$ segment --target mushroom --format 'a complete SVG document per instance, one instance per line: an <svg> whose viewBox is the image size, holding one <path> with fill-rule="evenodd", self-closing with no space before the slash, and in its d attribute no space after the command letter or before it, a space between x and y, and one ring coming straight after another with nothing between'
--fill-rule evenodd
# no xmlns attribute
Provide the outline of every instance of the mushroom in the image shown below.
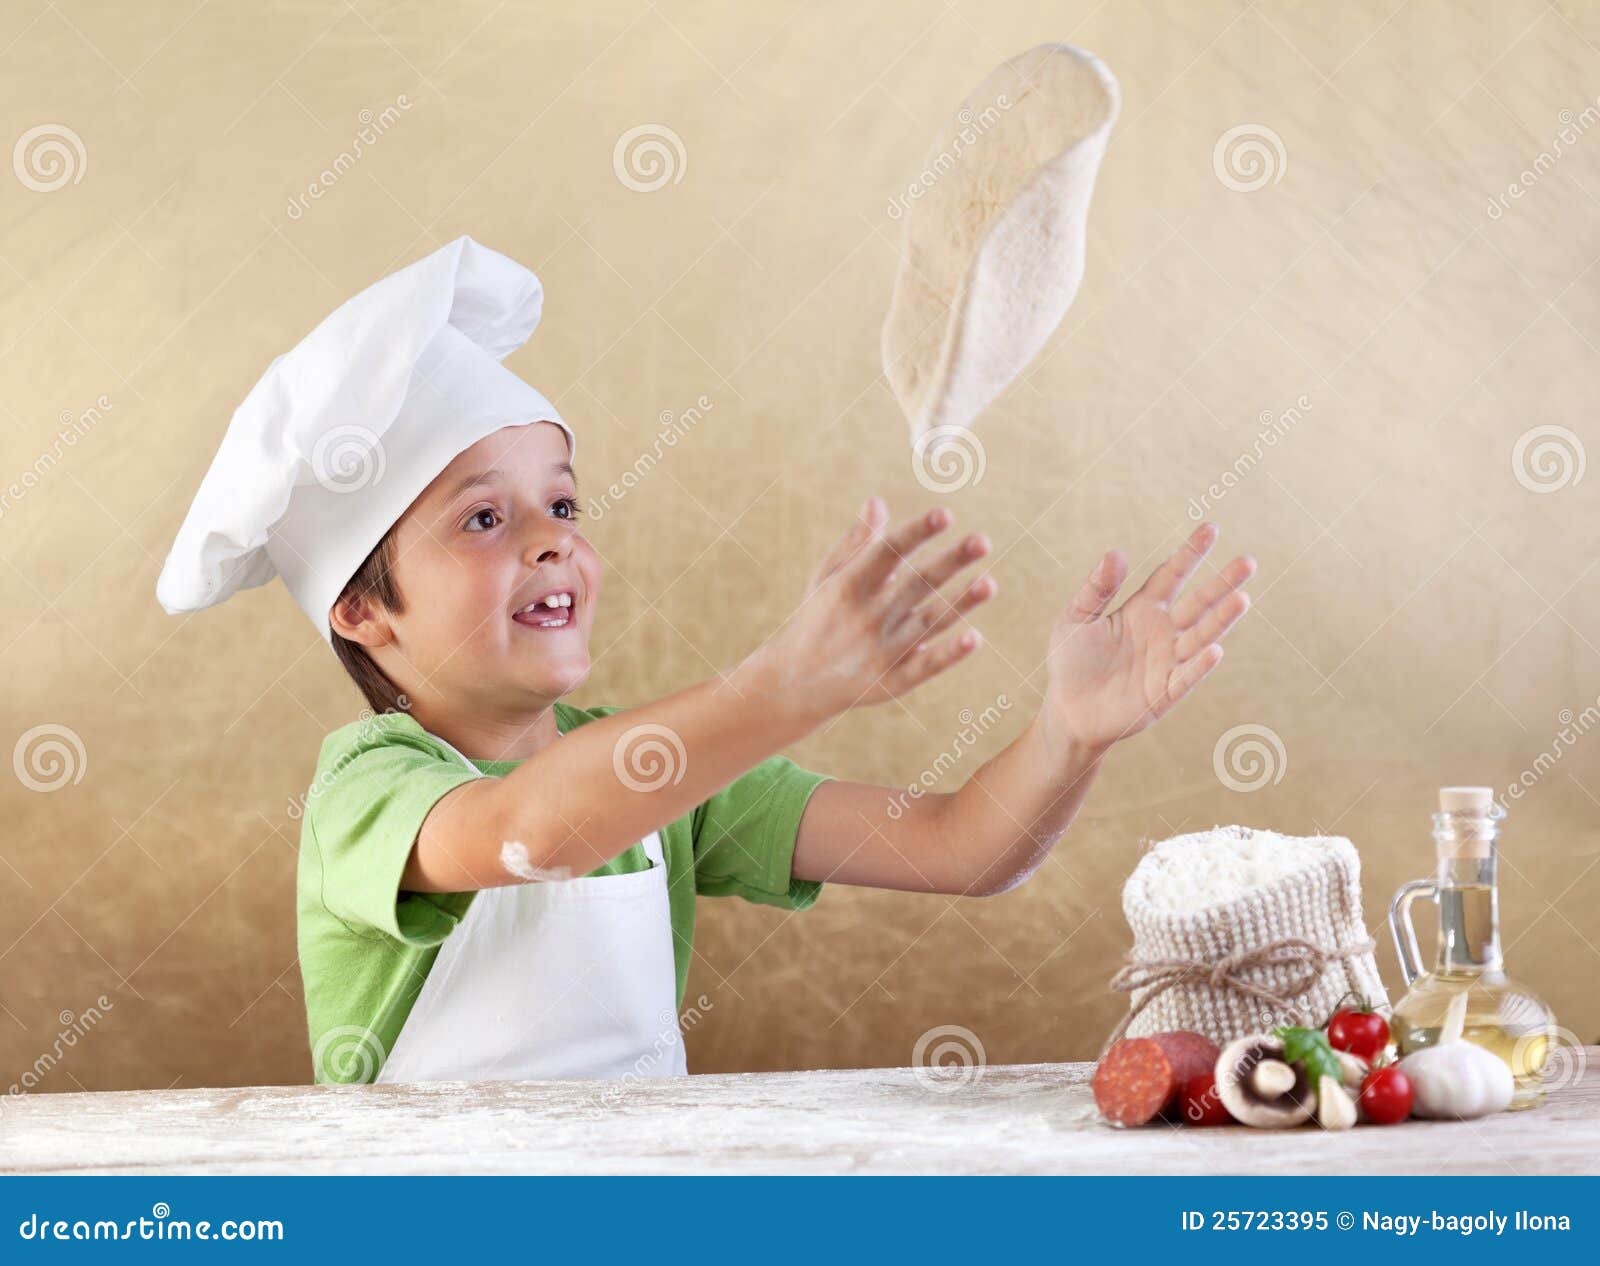
<svg viewBox="0 0 1600 1266"><path fill-rule="evenodd" d="M1247 1125L1265 1128L1284 1128L1300 1125L1312 1116L1318 1097L1304 1068L1284 1061L1284 1041L1272 1035L1258 1034L1239 1038L1222 1049L1215 1070L1215 1080L1221 1100L1235 1119Z"/></svg>
<svg viewBox="0 0 1600 1266"><path fill-rule="evenodd" d="M1252 1089L1264 1099L1276 1099L1292 1090L1295 1080L1294 1069L1287 1063L1280 1060L1263 1058L1251 1072L1249 1082Z"/></svg>

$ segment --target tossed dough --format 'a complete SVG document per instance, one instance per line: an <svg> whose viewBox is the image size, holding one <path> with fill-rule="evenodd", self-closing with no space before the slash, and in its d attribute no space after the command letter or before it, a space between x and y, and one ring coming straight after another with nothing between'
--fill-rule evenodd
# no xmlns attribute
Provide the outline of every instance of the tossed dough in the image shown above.
<svg viewBox="0 0 1600 1266"><path fill-rule="evenodd" d="M932 146L919 183L910 186L905 205L904 252L882 334L883 368L918 441L937 429L969 426L1033 359L1070 308L1084 274L1087 213L1093 186L1120 100L1117 81L1096 56L1067 44L1045 44L1004 62L969 95Z"/></svg>

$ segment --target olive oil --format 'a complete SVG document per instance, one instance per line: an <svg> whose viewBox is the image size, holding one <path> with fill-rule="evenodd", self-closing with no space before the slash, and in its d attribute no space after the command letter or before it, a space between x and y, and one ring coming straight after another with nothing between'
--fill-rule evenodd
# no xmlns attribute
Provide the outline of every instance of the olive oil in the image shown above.
<svg viewBox="0 0 1600 1266"><path fill-rule="evenodd" d="M1503 813L1488 788L1443 788L1433 824L1438 865L1434 879L1411 881L1397 892L1390 908L1390 925L1408 992L1394 1008L1390 1021L1391 1033L1401 1055L1437 1043L1449 1003L1461 992L1469 996L1462 1036L1504 1059L1516 1083L1510 1110L1534 1106L1544 1098L1544 1068L1555 1026L1553 1015L1541 998L1505 974L1498 928L1497 840ZM1409 907L1419 896L1438 905L1438 928L1433 970L1423 973Z"/></svg>

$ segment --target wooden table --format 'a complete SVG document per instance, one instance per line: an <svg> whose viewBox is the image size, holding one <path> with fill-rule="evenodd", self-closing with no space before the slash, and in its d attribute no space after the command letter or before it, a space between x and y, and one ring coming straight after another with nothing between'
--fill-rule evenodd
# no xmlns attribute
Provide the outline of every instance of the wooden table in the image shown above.
<svg viewBox="0 0 1600 1266"><path fill-rule="evenodd" d="M1537 1108L1471 1122L1416 1122L1330 1134L1311 1127L1278 1133L1243 1128L1114 1130L1099 1121L1090 1096L1090 1063L990 1066L965 1083L911 1068L721 1075L633 1082L445 1083L413 1086L277 1087L30 1095L0 1099L0 1173L398 1174L539 1173L1330 1174L1593 1173L1600 1169L1600 1047L1590 1047L1588 1076L1555 1091Z"/></svg>

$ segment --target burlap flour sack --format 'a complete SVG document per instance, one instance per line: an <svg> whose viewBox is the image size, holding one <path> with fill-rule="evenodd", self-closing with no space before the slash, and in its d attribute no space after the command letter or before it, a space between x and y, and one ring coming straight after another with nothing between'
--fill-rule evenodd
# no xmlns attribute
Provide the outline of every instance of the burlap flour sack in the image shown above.
<svg viewBox="0 0 1600 1266"><path fill-rule="evenodd" d="M1382 1009L1389 1006L1362 913L1359 858L1350 840L1340 837L1290 837L1238 825L1170 838L1149 848L1124 886L1122 907L1135 939L1126 965L1113 980L1113 988L1130 994L1130 1012L1108 1041L1169 1030L1195 1030L1220 1043L1285 1024L1323 1025L1345 995L1354 990Z"/></svg>

